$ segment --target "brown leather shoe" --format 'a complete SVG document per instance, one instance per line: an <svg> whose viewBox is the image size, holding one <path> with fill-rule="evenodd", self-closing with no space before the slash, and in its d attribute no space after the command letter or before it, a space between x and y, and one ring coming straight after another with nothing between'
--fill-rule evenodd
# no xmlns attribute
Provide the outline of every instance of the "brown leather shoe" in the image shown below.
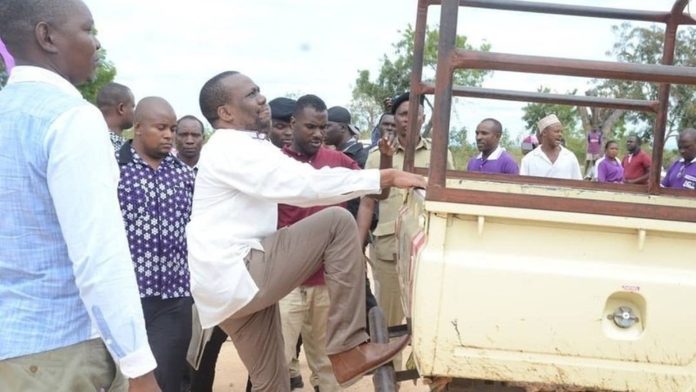
<svg viewBox="0 0 696 392"><path fill-rule="evenodd" d="M347 351L338 354L328 355L336 378L341 387L345 387L351 384L368 372L379 367L392 360L409 342L410 336L406 335L385 344L379 343L363 343Z"/></svg>

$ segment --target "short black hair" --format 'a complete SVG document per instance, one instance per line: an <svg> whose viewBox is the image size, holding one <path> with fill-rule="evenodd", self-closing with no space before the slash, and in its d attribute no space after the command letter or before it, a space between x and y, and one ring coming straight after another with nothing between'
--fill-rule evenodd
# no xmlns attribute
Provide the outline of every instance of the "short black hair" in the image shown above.
<svg viewBox="0 0 696 392"><path fill-rule="evenodd" d="M631 137L632 137L636 138L637 144L640 145L642 144L642 139L638 134L632 133L627 136L627 139Z"/></svg>
<svg viewBox="0 0 696 392"><path fill-rule="evenodd" d="M300 113L307 107L311 107L320 112L326 111L327 107L325 103L322 99L315 95L308 94L298 98L294 114L296 117Z"/></svg>
<svg viewBox="0 0 696 392"><path fill-rule="evenodd" d="M197 122L200 126L201 132L203 134L205 133L205 129L204 125L202 121L196 117L192 115L186 115L177 120L177 127L176 132L178 133L179 126L181 122L185 120L189 120Z"/></svg>
<svg viewBox="0 0 696 392"><path fill-rule="evenodd" d="M493 123L494 127L494 131L499 135L502 135L503 129L502 124L497 120L493 118L484 118L480 123L488 122Z"/></svg>
<svg viewBox="0 0 696 392"><path fill-rule="evenodd" d="M616 144L618 147L618 145L617 141L613 140L610 140L605 143L604 149L607 150L610 145L612 144Z"/></svg>
<svg viewBox="0 0 696 392"><path fill-rule="evenodd" d="M114 107L122 103L130 101L132 97L131 91L127 86L114 82L110 82L101 88L97 94L96 105L99 109L104 110L105 108Z"/></svg>
<svg viewBox="0 0 696 392"><path fill-rule="evenodd" d="M222 85L222 79L239 74L239 71L225 71L213 77L205 83L200 92L199 99L199 103L202 114L211 125L215 126L215 121L219 119L217 113L217 109L229 101L229 91L226 91Z"/></svg>
<svg viewBox="0 0 696 392"><path fill-rule="evenodd" d="M28 42L34 38L34 29L37 24L41 22L53 22L54 24L67 16L74 9L71 7L66 7L66 1L36 0L2 0L0 3L0 34L9 51L14 54L21 53L21 48Z"/></svg>

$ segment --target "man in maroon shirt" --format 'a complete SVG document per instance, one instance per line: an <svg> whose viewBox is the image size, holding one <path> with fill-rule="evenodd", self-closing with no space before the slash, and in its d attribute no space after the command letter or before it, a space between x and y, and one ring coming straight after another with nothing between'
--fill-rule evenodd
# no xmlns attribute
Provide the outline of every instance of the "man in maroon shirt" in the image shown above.
<svg viewBox="0 0 696 392"><path fill-rule="evenodd" d="M641 150L641 139L636 135L629 135L626 142L628 153L622 160L622 165L624 169L624 183L635 184L646 184L648 179L651 165L651 157L646 153Z"/></svg>
<svg viewBox="0 0 696 392"><path fill-rule="evenodd" d="M315 389L324 392L340 391L339 385L335 379L331 365L325 350L326 344L326 329L330 300L324 277L324 272L322 267L310 278L279 302L286 357L289 364L296 351L295 343L301 333L309 367L313 372L311 381ZM359 170L358 164L342 152L325 148L323 142L328 120L327 107L321 99L313 95L306 95L298 99L291 123L293 134L292 144L283 147L283 152L296 160L307 163L318 169L325 167L344 167L348 169ZM329 206L303 208L280 204L278 212L278 228L289 226ZM345 202L340 205L346 207Z"/></svg>

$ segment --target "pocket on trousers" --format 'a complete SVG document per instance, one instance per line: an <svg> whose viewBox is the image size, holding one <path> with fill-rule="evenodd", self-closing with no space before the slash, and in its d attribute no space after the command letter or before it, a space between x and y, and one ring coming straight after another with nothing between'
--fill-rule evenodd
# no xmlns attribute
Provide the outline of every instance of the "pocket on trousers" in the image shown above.
<svg viewBox="0 0 696 392"><path fill-rule="evenodd" d="M384 236L375 237L373 245L373 249L375 250L375 255L378 259L388 261L393 261L396 250L396 243L394 235L388 235Z"/></svg>

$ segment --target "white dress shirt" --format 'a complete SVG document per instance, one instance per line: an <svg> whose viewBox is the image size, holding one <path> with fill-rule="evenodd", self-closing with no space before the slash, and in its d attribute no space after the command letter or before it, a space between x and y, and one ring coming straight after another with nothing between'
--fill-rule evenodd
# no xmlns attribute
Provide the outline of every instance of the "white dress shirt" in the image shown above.
<svg viewBox="0 0 696 392"><path fill-rule="evenodd" d="M520 175L525 175L552 178L582 180L582 176L579 164L576 156L570 151L560 145L561 150L555 162L552 163L544 152L542 151L541 146L539 146L523 157L521 162Z"/></svg>
<svg viewBox="0 0 696 392"><path fill-rule="evenodd" d="M378 170L355 171L343 168L324 168L319 170L288 157L268 141L258 137L256 132L227 129L218 129L203 148L198 165L199 169L196 179L191 220L187 228L192 294L198 309L202 328L209 328L225 320L252 300L258 290L243 261L250 249L263 250L260 241L277 230L277 206L280 202L301 207L336 204L366 194L379 193L380 175Z"/></svg>
<svg viewBox="0 0 696 392"><path fill-rule="evenodd" d="M149 347L139 294L123 221L117 197L119 173L103 116L96 107L85 101L83 105L75 107L63 113L51 124L39 149L47 156L46 178L52 201L72 267L74 281L92 323L92 337L101 337L124 375L130 378L141 376L155 368L156 362ZM66 80L51 71L39 67L17 66L12 73L7 84L24 83L47 84L59 88L64 93L81 99L79 91ZM62 287L66 295L69 287ZM64 322L70 322L69 314Z"/></svg>

